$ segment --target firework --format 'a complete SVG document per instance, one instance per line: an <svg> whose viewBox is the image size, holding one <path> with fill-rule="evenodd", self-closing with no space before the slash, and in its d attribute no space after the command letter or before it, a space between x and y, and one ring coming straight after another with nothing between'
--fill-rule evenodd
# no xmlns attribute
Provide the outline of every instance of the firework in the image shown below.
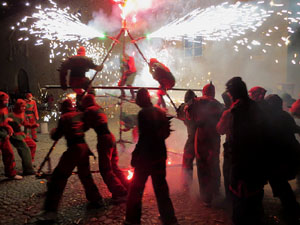
<svg viewBox="0 0 300 225"><path fill-rule="evenodd" d="M215 41L228 40L245 34L249 30L256 31L271 13L259 8L258 6L250 4L242 4L238 1L236 4L232 5L225 3L216 6L212 6L205 9L198 8L183 17L178 19L163 27L149 35L149 37L158 37L170 40L181 40L184 38L194 40L195 37L200 36L205 40L210 41Z"/></svg>
<svg viewBox="0 0 300 225"><path fill-rule="evenodd" d="M35 45L42 45L46 43L49 44L50 50L49 59L50 57L50 64L56 56L61 56L63 60L65 58L76 52L76 48L80 45L83 45L87 47L87 55L97 59L105 54L105 50L104 46L98 43L95 44L90 41L92 39L105 37L104 33L96 30L95 29L84 24L80 20L80 13L72 14L69 7L64 8L62 9L58 7L56 3L51 0L48 0L52 7L45 8L43 9L40 5L35 7L36 11L30 16L25 16L21 21L16 24L19 29L24 35L17 40L20 41L28 41L30 36L35 38ZM10 28L15 30L15 25Z"/></svg>

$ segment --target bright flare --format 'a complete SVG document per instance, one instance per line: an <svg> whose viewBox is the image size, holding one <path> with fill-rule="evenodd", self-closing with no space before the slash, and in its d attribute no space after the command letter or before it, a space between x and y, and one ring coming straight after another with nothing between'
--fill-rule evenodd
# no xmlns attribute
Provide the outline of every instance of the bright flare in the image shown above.
<svg viewBox="0 0 300 225"><path fill-rule="evenodd" d="M209 8L203 9L199 8L161 28L150 35L150 37L157 37L169 40L180 40L184 37L187 39L193 39L198 36L201 36L205 40L215 41L228 40L245 34L246 31L251 30L255 32L271 14L271 13L259 8L259 6L250 4L242 4L239 2L230 6L227 2L220 5L208 7Z"/></svg>
<svg viewBox="0 0 300 225"><path fill-rule="evenodd" d="M133 176L133 172L130 170L127 171L128 173L127 179L130 180L131 180Z"/></svg>

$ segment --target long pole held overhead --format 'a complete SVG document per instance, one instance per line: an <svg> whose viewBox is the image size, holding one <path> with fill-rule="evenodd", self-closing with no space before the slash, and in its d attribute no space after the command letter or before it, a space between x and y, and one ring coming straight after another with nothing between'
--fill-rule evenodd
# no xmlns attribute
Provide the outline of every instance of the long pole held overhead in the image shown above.
<svg viewBox="0 0 300 225"><path fill-rule="evenodd" d="M102 61L101 66L103 66L105 62L109 56L109 55L112 51L115 46L119 41L118 41L121 35L124 31L124 29L122 28L117 36L114 40L110 47L110 48L105 57ZM89 80L89 85L91 84L96 77L96 76L98 72L97 70L94 75L90 81Z"/></svg>
<svg viewBox="0 0 300 225"><path fill-rule="evenodd" d="M117 86L92 86L93 89L110 89L114 90L127 89L137 90L141 88L145 88L149 90L161 90L161 88L155 87L131 87L125 86L121 87ZM198 89L180 88L173 88L168 90L169 91L185 91L189 90L196 91L202 91L202 89ZM45 85L45 88L48 89L60 89L62 88L61 85ZM66 88L71 89L73 88L69 86Z"/></svg>

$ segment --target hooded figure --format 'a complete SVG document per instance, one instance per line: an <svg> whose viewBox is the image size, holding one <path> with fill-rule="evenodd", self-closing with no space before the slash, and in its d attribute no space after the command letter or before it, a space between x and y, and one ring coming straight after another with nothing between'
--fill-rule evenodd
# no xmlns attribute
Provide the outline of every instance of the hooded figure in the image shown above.
<svg viewBox="0 0 300 225"><path fill-rule="evenodd" d="M93 128L97 134L97 147L99 163L99 170L102 177L109 190L112 194L112 199L113 203L118 204L126 201L127 197L127 191L129 184L124 174L121 170L118 165L118 153L116 145L115 137L110 131L108 127L107 121L107 117L104 111L101 106L96 103L94 95L88 94L83 97L82 101L82 105L84 112L84 122L87 128Z"/></svg>
<svg viewBox="0 0 300 225"><path fill-rule="evenodd" d="M283 100L277 95L273 94L266 97L266 101L270 108L272 113L268 116L272 129L270 129L270 134L272 135L271 149L272 153L270 156L269 182L273 192L274 197L278 197L280 199L283 209L283 211L290 220L294 220L296 222L299 218L300 206L288 181L294 179L299 172L300 166L300 145L295 137L295 133L300 134L300 127L297 126L292 116L287 112L283 110Z"/></svg>
<svg viewBox="0 0 300 225"><path fill-rule="evenodd" d="M141 107L143 108L145 107L152 106L152 104L149 92L148 91L146 88L141 88L138 92L136 98L136 104Z"/></svg>
<svg viewBox="0 0 300 225"><path fill-rule="evenodd" d="M184 99L184 103L187 103L191 100L197 97L194 91L190 90L188 90L185 94Z"/></svg>
<svg viewBox="0 0 300 225"><path fill-rule="evenodd" d="M198 178L200 190L200 195L201 199L205 205L210 206L213 199L219 192L220 182L219 153L220 153L220 136L216 130L216 126L222 113L223 109L222 105L214 98L215 94L215 86L211 83L204 86L203 91L203 96L195 99L187 108L187 116L196 127L195 140L195 152L198 174Z"/></svg>
<svg viewBox="0 0 300 225"><path fill-rule="evenodd" d="M17 175L17 171L15 170L16 162L15 164L14 153L9 139L12 134L13 134L13 130L11 126L7 123L12 120L10 118L9 120L7 105L8 105L9 97L5 92L0 91L0 150L2 154L2 160L4 165L5 175L7 177L13 179L22 179L22 176Z"/></svg>
<svg viewBox="0 0 300 225"><path fill-rule="evenodd" d="M32 161L34 161L34 157L36 149L36 145L34 141L27 135L22 131L22 125L23 127L32 129L33 128L37 128L39 125L35 123L30 123L29 121L25 120L25 115L26 103L23 99L18 99L15 104L13 110L13 112L9 114L9 116L12 120L10 123L14 131L14 133L10 138L10 140L12 144L17 150L20 157L22 159L23 175L31 175L35 174L35 172L33 168Z"/></svg>
<svg viewBox="0 0 300 225"><path fill-rule="evenodd" d="M66 99L61 103L60 108L60 112L63 114L77 110L73 107L73 104L71 99Z"/></svg>
<svg viewBox="0 0 300 225"><path fill-rule="evenodd" d="M261 109L258 104L249 98L247 88L245 82L239 77L234 77L226 83L227 90L232 97L233 103L227 113L223 115L220 121L225 120L223 116L230 118L227 124L227 132L230 136L229 142L231 153L230 190L232 194L233 210L232 220L234 224L261 224L263 208L262 204L263 194L263 188L267 181L267 174L269 150L267 146L269 142L268 134L269 128L266 122L267 121L264 113Z"/></svg>
<svg viewBox="0 0 300 225"><path fill-rule="evenodd" d="M203 87L203 92L202 90L203 96L210 97L214 98L215 96L215 88L213 84L212 83L211 81L210 84L208 84Z"/></svg>
<svg viewBox="0 0 300 225"><path fill-rule="evenodd" d="M166 108L166 105L164 100L162 96L166 94L166 91L174 87L175 83L175 78L171 72L168 67L167 67L156 59L151 57L149 65L150 72L155 80L159 82L160 86L159 85L160 90L157 91L158 100L157 104L160 108L161 104L163 108Z"/></svg>
<svg viewBox="0 0 300 225"><path fill-rule="evenodd" d="M50 135L52 139L56 141L64 136L67 143L67 150L62 155L56 167L53 172L48 185L48 190L46 194L46 198L44 204L44 208L38 219L44 223L49 221L53 222L56 220L59 203L66 185L68 179L72 174L73 171L77 166L78 176L84 188L86 198L89 202L88 208L100 208L104 207L103 199L99 192L97 187L94 182L93 178L90 171L90 167L89 156L91 155L91 151L85 141L84 135L85 125L83 121L83 113L78 111L72 106L72 101L69 99L65 99L61 105L61 110L62 114L58 122L58 126L51 131Z"/></svg>
<svg viewBox="0 0 300 225"><path fill-rule="evenodd" d="M127 85L125 86L131 87L134 81L136 74L136 70L134 57L125 54L122 61L122 74L121 78L118 83L118 86L121 87ZM131 95L132 100L136 99L135 98L134 90L132 89L130 89ZM121 91L121 97L125 97L125 92L122 88Z"/></svg>
<svg viewBox="0 0 300 225"><path fill-rule="evenodd" d="M131 165L135 168L134 173L129 191L126 209L126 216L124 224L140 224L141 220L142 206L142 199L146 181L149 176L151 176L160 215L163 224L175 224L177 223L172 202L169 196L169 191L166 179L166 164L167 154L165 140L170 134L170 122L165 113L159 108L153 106L150 99L150 96L147 89L142 88L137 92L136 103L142 108L138 114L138 118L139 140L132 154Z"/></svg>
<svg viewBox="0 0 300 225"><path fill-rule="evenodd" d="M25 120L26 120L31 124L36 124L37 120L39 120L38 109L37 110L37 105L35 100L33 100L33 97L31 93L27 93L26 96L26 100L25 98L26 103ZM31 136L34 141L37 142L37 137L36 132L37 134L36 127L32 128L30 128ZM27 129L25 129L25 133L28 133Z"/></svg>
<svg viewBox="0 0 300 225"><path fill-rule="evenodd" d="M197 98L196 94L192 90L188 90L185 94L184 99L184 103L183 103L178 107L177 114L178 119L182 120L186 126L187 130L188 137L184 146L183 156L182 163L182 184L184 189L188 189L191 186L193 178L193 163L195 156L194 142L195 138L196 127L196 123L195 123L187 118L186 110L190 104L192 104L195 98Z"/></svg>
<svg viewBox="0 0 300 225"><path fill-rule="evenodd" d="M64 90L68 89L67 88L67 81L68 71L69 73L69 84L73 90L77 95L77 102L79 103L81 100L83 93L87 90L91 89L91 86L90 79L85 76L85 73L89 71L89 69L93 69L97 71L101 71L103 69L103 65L98 66L94 63L92 59L86 56L85 55L85 49L82 45L77 51L77 55L73 56L62 62L61 66L58 71L60 72L60 82L63 89Z"/></svg>
<svg viewBox="0 0 300 225"><path fill-rule="evenodd" d="M255 101L259 101L263 100L267 91L264 88L257 86L252 88L249 91L249 95L251 99Z"/></svg>
<svg viewBox="0 0 300 225"><path fill-rule="evenodd" d="M77 49L77 56L85 56L86 54L86 52L85 47L81 46Z"/></svg>
<svg viewBox="0 0 300 225"><path fill-rule="evenodd" d="M9 100L9 96L4 92L0 91L0 107L2 108L7 107L8 102Z"/></svg>

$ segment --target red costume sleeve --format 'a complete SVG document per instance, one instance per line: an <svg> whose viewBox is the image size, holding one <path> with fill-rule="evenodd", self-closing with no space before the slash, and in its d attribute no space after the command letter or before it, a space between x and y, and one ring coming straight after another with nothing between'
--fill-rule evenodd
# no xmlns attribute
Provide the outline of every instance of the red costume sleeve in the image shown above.
<svg viewBox="0 0 300 225"><path fill-rule="evenodd" d="M136 71L135 62L133 57L129 57L129 60L127 61L130 73L135 73Z"/></svg>
<svg viewBox="0 0 300 225"><path fill-rule="evenodd" d="M232 123L232 117L231 110L229 109L225 111L224 111L221 118L220 119L218 123L216 129L217 127L217 132L221 135L228 134L230 129L230 127Z"/></svg>

